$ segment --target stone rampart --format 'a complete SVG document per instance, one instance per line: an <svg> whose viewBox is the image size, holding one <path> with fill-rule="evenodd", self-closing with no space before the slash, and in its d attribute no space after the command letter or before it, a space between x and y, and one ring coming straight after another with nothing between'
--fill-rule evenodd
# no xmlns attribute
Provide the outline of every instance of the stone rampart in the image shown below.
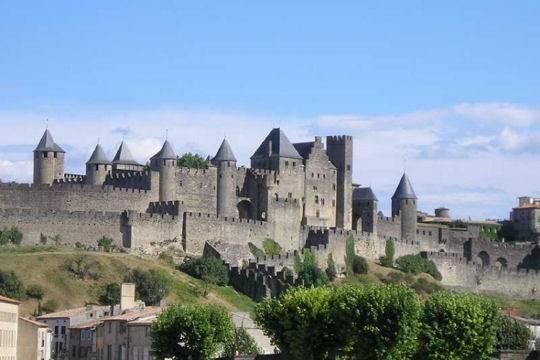
<svg viewBox="0 0 540 360"><path fill-rule="evenodd" d="M181 200L180 204L185 211L194 212L213 213L217 213L217 171L215 167L210 167L207 169L194 169L179 167L175 171L176 195L176 199Z"/></svg>

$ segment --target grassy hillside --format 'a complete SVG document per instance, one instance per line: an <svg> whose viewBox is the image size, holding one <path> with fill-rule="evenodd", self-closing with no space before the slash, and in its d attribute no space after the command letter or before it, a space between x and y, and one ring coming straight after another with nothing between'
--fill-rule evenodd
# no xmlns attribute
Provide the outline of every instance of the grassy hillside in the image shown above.
<svg viewBox="0 0 540 360"><path fill-rule="evenodd" d="M88 303L96 303L100 286L112 282L121 282L127 271L137 268L145 270L156 269L163 270L170 274L173 280L172 288L166 302L198 303L203 302L210 302L220 304L233 311L251 311L254 305L253 301L229 287L211 286L208 296L204 297L204 284L199 280L177 270L168 263L152 258L146 258L125 254L115 254L79 251L73 248L51 247L20 247L18 248L4 248L0 250L0 270L14 270L26 286L37 284L41 285L45 290L44 302L53 298L58 304L58 310L82 306ZM65 264L76 259L80 256L84 256L95 262L96 272L99 276L97 280L81 280L67 270ZM21 313L27 315L32 313L37 305L36 300L25 300L21 307Z"/></svg>

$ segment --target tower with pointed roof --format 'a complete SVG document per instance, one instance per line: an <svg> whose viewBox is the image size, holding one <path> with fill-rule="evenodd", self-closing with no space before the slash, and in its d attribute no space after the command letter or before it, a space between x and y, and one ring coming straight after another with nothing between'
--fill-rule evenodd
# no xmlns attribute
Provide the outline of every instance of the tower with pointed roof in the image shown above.
<svg viewBox="0 0 540 360"><path fill-rule="evenodd" d="M138 163L134 158L127 144L123 141L122 141L114 157L112 162L112 166L114 171L119 170L138 171L142 171L144 168L144 166Z"/></svg>
<svg viewBox="0 0 540 360"><path fill-rule="evenodd" d="M406 173L404 173L392 198L392 216L399 216L401 220L401 237L406 240L416 240L417 224L417 197L413 189L409 179Z"/></svg>
<svg viewBox="0 0 540 360"><path fill-rule="evenodd" d="M86 163L86 183L96 186L101 186L104 184L107 177L112 171L112 164L107 158L103 149L100 144L97 144L93 152L90 157Z"/></svg>
<svg viewBox="0 0 540 360"><path fill-rule="evenodd" d="M64 179L64 159L65 151L59 146L55 142L49 130L46 129L40 141L34 151L34 161L33 184L42 184L51 185L56 180Z"/></svg>
<svg viewBox="0 0 540 360"><path fill-rule="evenodd" d="M353 140L352 136L343 135L341 136L327 136L326 141L328 158L336 168L337 173L336 196L336 228L352 229L352 195L353 187L352 183L353 159Z"/></svg>
<svg viewBox="0 0 540 360"><path fill-rule="evenodd" d="M151 158L151 166L153 170L157 170L159 173L159 201L163 201L163 202L176 200L177 196L176 191L176 183L175 179L176 175L176 167L177 157L173 145L166 139L160 151Z"/></svg>
<svg viewBox="0 0 540 360"><path fill-rule="evenodd" d="M238 213L236 202L237 198L236 193L237 161L227 139L224 139L214 158L212 158L211 162L217 169L217 215L224 217L231 217L238 218Z"/></svg>
<svg viewBox="0 0 540 360"><path fill-rule="evenodd" d="M302 165L303 159L296 149L289 140L281 128L274 128L271 131L258 148L251 158L251 167L253 168L274 170L278 171L296 167Z"/></svg>

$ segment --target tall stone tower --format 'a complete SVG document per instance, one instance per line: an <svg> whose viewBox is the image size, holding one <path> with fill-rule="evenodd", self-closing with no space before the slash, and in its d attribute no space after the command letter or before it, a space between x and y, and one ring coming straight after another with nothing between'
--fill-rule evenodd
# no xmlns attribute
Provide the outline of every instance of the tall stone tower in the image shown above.
<svg viewBox="0 0 540 360"><path fill-rule="evenodd" d="M34 151L34 161L33 184L52 184L55 180L64 179L64 159L65 151L55 143L53 137L47 128L44 133L39 143Z"/></svg>
<svg viewBox="0 0 540 360"><path fill-rule="evenodd" d="M336 228L352 229L352 194L353 148L353 140L352 136L343 135L341 136L328 136L326 140L327 146L327 152L329 159L336 168L337 172L336 197Z"/></svg>
<svg viewBox="0 0 540 360"><path fill-rule="evenodd" d="M237 195L236 194L237 161L227 140L224 139L215 157L211 161L212 164L217 167L217 215L225 217L238 217L238 212L236 204Z"/></svg>
<svg viewBox="0 0 540 360"><path fill-rule="evenodd" d="M99 186L103 185L105 181L107 176L112 170L112 164L107 158L105 154L101 145L97 144L90 158L86 163L86 182L91 185Z"/></svg>
<svg viewBox="0 0 540 360"><path fill-rule="evenodd" d="M171 143L166 139L160 151L151 158L152 169L159 171L159 201L172 201L176 200L176 168L177 156Z"/></svg>
<svg viewBox="0 0 540 360"><path fill-rule="evenodd" d="M417 197L414 191L407 175L404 173L394 194L392 197L392 216L400 216L401 220L401 234L403 239L410 240L416 240L417 220Z"/></svg>
<svg viewBox="0 0 540 360"><path fill-rule="evenodd" d="M365 232L377 234L378 200L374 193L370 187L363 187L365 188L358 187L353 190L353 229L359 230L360 229Z"/></svg>

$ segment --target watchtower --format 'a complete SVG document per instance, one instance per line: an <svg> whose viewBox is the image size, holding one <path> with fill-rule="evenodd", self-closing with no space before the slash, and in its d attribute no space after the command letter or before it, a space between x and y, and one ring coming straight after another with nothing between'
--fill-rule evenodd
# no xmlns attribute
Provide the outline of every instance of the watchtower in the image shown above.
<svg viewBox="0 0 540 360"><path fill-rule="evenodd" d="M336 228L352 229L352 194L353 148L353 140L352 136L343 135L341 136L328 136L326 140L328 158L336 168L337 173L336 196Z"/></svg>
<svg viewBox="0 0 540 360"><path fill-rule="evenodd" d="M112 164L107 158L103 149L101 145L97 144L90 158L86 163L86 182L91 185L99 186L103 185L105 181L107 176L111 173L112 169Z"/></svg>
<svg viewBox="0 0 540 360"><path fill-rule="evenodd" d="M53 138L48 129L46 129L40 141L34 151L34 161L33 184L52 184L55 180L64 179L64 159L65 151L55 143Z"/></svg>
<svg viewBox="0 0 540 360"><path fill-rule="evenodd" d="M400 216L401 222L401 237L406 240L416 240L417 220L417 197L414 191L407 175L404 173L397 188L392 198L392 216Z"/></svg>
<svg viewBox="0 0 540 360"><path fill-rule="evenodd" d="M152 168L159 172L159 201L172 201L176 200L176 183L175 181L177 156L171 143L166 139L160 151L151 158Z"/></svg>
<svg viewBox="0 0 540 360"><path fill-rule="evenodd" d="M227 140L224 139L215 157L211 161L212 164L217 167L217 216L238 217L238 212L236 204L237 197L236 193L237 161L231 148Z"/></svg>

